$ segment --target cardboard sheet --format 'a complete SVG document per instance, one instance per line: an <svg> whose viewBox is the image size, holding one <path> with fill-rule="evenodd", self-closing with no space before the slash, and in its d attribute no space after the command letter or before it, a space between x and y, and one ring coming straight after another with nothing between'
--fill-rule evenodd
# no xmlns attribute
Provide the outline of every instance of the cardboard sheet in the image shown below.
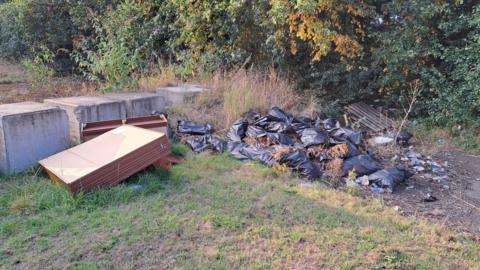
<svg viewBox="0 0 480 270"><path fill-rule="evenodd" d="M40 165L45 169L51 178L64 185L73 192L77 192L81 190L89 190L94 188L113 185L144 169L170 153L170 148L166 134L128 125L124 125L103 134L89 141L39 161Z"/></svg>

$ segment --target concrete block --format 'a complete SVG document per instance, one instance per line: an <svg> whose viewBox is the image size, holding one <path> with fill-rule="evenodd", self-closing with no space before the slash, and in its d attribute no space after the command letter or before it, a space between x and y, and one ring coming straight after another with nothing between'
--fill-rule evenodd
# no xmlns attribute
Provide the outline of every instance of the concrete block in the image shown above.
<svg viewBox="0 0 480 270"><path fill-rule="evenodd" d="M202 86L187 84L182 85L171 87L163 87L156 89L156 93L164 97L167 107L171 107L173 105L177 105L181 104L185 101L194 97L201 92L207 89L200 87Z"/></svg>
<svg viewBox="0 0 480 270"><path fill-rule="evenodd" d="M148 116L154 111L163 112L165 109L165 98L159 94L153 93L109 93L104 96L114 100L122 101L125 103L126 111L126 116L129 117Z"/></svg>
<svg viewBox="0 0 480 270"><path fill-rule="evenodd" d="M36 164L40 160L64 150L69 147L69 140L68 119L65 111L57 107L34 102L24 102L18 103L0 105L0 174L10 174L20 172Z"/></svg>
<svg viewBox="0 0 480 270"><path fill-rule="evenodd" d="M78 97L72 97L53 99L48 99L44 100L44 103L57 106L65 110L69 118L70 134L70 138L71 144L77 144L81 142L81 127L83 123L109 120L122 119L126 119L126 112L125 103L121 101L110 99L106 97L96 97L80 96Z"/></svg>

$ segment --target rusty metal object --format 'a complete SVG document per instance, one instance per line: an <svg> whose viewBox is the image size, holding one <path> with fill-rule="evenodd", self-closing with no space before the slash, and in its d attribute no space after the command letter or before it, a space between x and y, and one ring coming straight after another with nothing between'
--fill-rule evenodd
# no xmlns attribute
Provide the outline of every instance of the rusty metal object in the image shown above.
<svg viewBox="0 0 480 270"><path fill-rule="evenodd" d="M366 104L362 102L358 102L345 107L346 110L353 120L358 121L361 125L374 131L379 132L390 128L394 126L394 122L389 118L383 114L379 111Z"/></svg>
<svg viewBox="0 0 480 270"><path fill-rule="evenodd" d="M149 129L167 134L167 130L168 122L165 116L161 115L150 116L136 117L124 119L113 120L94 122L84 124L81 132L82 136L82 141L85 142L90 140L104 133L119 127L123 125L130 125L142 128Z"/></svg>
<svg viewBox="0 0 480 270"><path fill-rule="evenodd" d="M165 134L149 130L128 125L124 125L101 135L89 141L39 161L40 164L45 170L52 180L64 186L73 193L111 186L120 182L151 165L157 162L171 153L169 142Z"/></svg>

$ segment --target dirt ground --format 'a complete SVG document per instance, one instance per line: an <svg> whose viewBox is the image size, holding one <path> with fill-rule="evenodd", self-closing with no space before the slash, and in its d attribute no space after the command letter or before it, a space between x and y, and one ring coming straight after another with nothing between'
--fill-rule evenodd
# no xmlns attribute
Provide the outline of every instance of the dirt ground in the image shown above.
<svg viewBox="0 0 480 270"><path fill-rule="evenodd" d="M381 194L377 196L383 200L386 204L395 207L404 214L410 216L415 216L426 219L445 224L453 230L470 233L475 237L480 239L480 156L472 155L457 149L450 149L448 150L442 150L432 155L432 159L443 165L447 172L448 178L446 182L441 183L424 174L418 173L407 180L405 184L400 186L396 192L392 194ZM431 202L425 202L424 200L429 194L438 200ZM421 148L416 151L422 154Z"/></svg>

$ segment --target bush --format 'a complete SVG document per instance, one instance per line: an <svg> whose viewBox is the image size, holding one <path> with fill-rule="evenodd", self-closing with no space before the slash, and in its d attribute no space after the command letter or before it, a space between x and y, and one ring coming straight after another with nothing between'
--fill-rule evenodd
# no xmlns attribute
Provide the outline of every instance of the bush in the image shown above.
<svg viewBox="0 0 480 270"><path fill-rule="evenodd" d="M33 53L33 59L23 59L22 64L26 69L28 74L27 79L34 87L40 86L49 82L55 74L55 71L51 67L53 63L53 55L47 48L43 47L37 51Z"/></svg>

